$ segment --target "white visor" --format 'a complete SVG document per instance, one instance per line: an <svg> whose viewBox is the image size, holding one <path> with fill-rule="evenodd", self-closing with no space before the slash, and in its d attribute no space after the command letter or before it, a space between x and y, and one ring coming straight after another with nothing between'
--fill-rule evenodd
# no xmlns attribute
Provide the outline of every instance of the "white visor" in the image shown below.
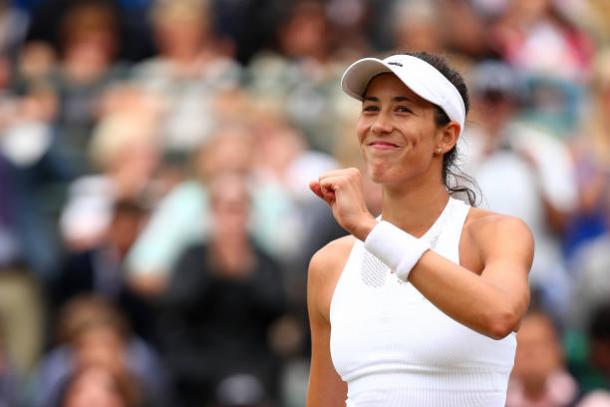
<svg viewBox="0 0 610 407"><path fill-rule="evenodd" d="M452 121L457 122L460 126L460 133L464 130L465 110L464 102L458 90L446 77L430 64L416 57L408 55L394 55L382 60L375 58L365 58L357 61L347 68L343 75L341 85L345 93L358 100L362 101L367 87L372 78L382 73L393 73L411 90L424 99L440 107Z"/></svg>

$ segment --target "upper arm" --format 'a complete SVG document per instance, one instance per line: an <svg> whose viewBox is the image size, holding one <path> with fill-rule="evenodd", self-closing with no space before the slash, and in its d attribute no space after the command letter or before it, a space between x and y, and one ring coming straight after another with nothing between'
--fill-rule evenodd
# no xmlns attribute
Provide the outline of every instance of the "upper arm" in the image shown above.
<svg viewBox="0 0 610 407"><path fill-rule="evenodd" d="M477 237L480 243L483 266L481 277L502 292L508 301L513 312L520 318L526 311L529 304L530 296L528 280L528 275L533 261L534 245L533 237L527 225L520 219L506 216L502 216L480 227Z"/></svg>
<svg viewBox="0 0 610 407"><path fill-rule="evenodd" d="M311 333L311 356L310 375L307 398L307 407L332 407L345 406L347 387L334 368L330 352L330 326L327 303L331 299L328 297L330 289L329 285L333 282L331 278L334 265L332 261L332 250L327 246L316 253L312 258L309 266L307 290L307 298L309 318Z"/></svg>

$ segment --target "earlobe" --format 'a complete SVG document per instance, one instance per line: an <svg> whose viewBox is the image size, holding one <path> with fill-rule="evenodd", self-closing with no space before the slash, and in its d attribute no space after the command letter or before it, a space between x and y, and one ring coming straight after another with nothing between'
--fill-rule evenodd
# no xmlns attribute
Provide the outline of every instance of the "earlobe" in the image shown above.
<svg viewBox="0 0 610 407"><path fill-rule="evenodd" d="M458 138L460 134L460 125L457 123L452 121L445 127L442 133L441 138L440 144L444 151L448 151L452 149L457 143Z"/></svg>

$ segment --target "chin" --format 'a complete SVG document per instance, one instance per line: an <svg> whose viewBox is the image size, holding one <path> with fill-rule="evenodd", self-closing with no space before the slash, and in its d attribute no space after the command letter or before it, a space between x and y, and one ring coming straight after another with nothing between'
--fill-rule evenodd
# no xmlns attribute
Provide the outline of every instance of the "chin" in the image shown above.
<svg viewBox="0 0 610 407"><path fill-rule="evenodd" d="M380 168L371 168L369 167L368 171L368 175L371 180L375 183L381 184L389 181L388 176L388 171L384 169Z"/></svg>

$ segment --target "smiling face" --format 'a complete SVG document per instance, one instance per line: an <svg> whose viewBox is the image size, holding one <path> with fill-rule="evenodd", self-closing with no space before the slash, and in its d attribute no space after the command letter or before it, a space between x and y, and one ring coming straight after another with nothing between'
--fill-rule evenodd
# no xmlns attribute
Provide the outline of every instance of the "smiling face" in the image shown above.
<svg viewBox="0 0 610 407"><path fill-rule="evenodd" d="M365 94L360 117L357 126L357 135L369 175L373 181L389 185L403 185L407 181L422 177L441 182L442 164L442 152L448 151L455 143L456 137L450 137L446 126L438 127L435 121L436 107L431 103L421 98L407 87L394 75L387 73L379 75L370 81ZM441 154L436 150L442 148Z"/></svg>

